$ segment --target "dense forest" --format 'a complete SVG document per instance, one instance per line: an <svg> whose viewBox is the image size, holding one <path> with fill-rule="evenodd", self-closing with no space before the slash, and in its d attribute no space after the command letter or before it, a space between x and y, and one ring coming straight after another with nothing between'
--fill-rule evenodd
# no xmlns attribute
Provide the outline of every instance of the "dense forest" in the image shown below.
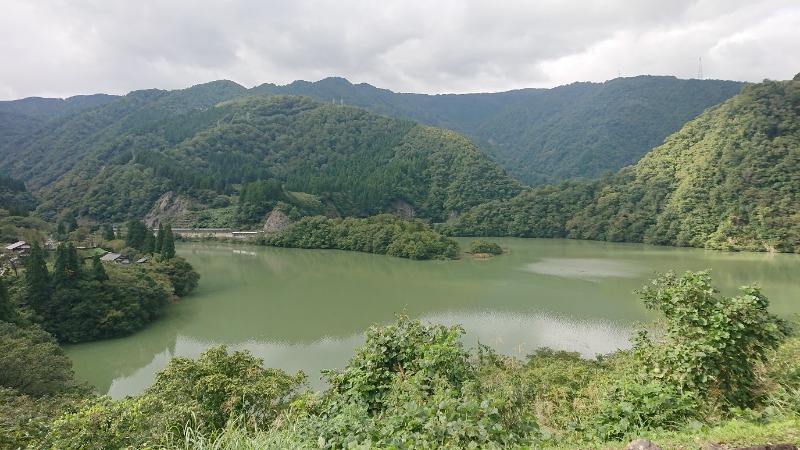
<svg viewBox="0 0 800 450"><path fill-rule="evenodd" d="M24 183L20 180L12 178L0 173L0 209L5 211L5 215L18 216L25 216L36 207L37 201L33 195L28 192Z"/></svg>
<svg viewBox="0 0 800 450"><path fill-rule="evenodd" d="M575 178L594 178L609 170L614 171L638 161L642 156L707 108L723 102L739 92L745 84L737 82L714 80L684 80L662 76L640 76L631 78L619 78L602 83L576 83L551 89L527 89L498 93L442 95L399 94L365 84L353 85L342 78L329 78L313 83L298 81L286 86L267 84L256 87L254 91L276 94L309 95L321 101L338 101L393 116L407 118L438 127L451 129L472 138L476 144L518 179L532 186Z"/></svg>
<svg viewBox="0 0 800 450"><path fill-rule="evenodd" d="M323 102L357 106L381 114L413 120L424 124L453 130L467 136L520 180L533 185L576 177L593 178L607 170L616 170L637 160L666 137L705 109L726 100L740 91L743 83L714 80L679 80L673 77L642 76L616 79L603 83L578 83L551 89L526 89L506 92L452 95L429 95L398 93L364 84L354 85L341 78L329 78L316 82L297 81L285 86L266 84L249 89L228 81L220 81L172 92L152 90L134 92L122 98L102 95L80 96L67 99L27 99L0 103L0 150L0 154L13 159L2 166L27 181L35 172L37 179L46 168L38 159L46 152L87 147L88 139L111 141L129 127L140 127L145 122L164 120L176 115L190 115L183 122L213 120L200 112L223 101L246 96L295 95L309 96ZM171 144L192 130L184 125L168 133ZM55 179L49 176L28 185L35 189ZM64 156L58 161L67 169L78 160ZM33 165L40 165L34 173L28 170ZM97 114L84 114L89 109L95 109ZM28 156L18 155L24 148ZM28 161L20 164L20 156Z"/></svg>
<svg viewBox="0 0 800 450"><path fill-rule="evenodd" d="M159 317L171 299L187 295L197 287L199 276L187 261L175 253L174 240L169 227L162 228L156 237L141 224L141 239L134 238L130 231L126 240L101 241L105 247L119 250L128 263L122 264L101 261L99 252L95 250L78 250L72 242L59 244L52 253L37 242L33 242L27 254L4 263L5 275L3 279L8 289L8 304L14 306L0 320L37 324L61 342L80 342L129 335Z"/></svg>
<svg viewBox="0 0 800 450"><path fill-rule="evenodd" d="M158 93L137 93L86 112L32 143L24 152L6 146L7 157L3 165L27 179L28 186L37 186L36 193L47 200L36 211L41 217L54 218L69 213L91 221L121 223L129 217L144 217L164 193L174 192L190 200L196 209L228 208L238 201L238 211L229 215L227 226L243 226L262 223L272 201L281 201L297 208L300 214L321 213L332 208L334 214L344 216L366 216L397 210L436 222L492 199L514 197L523 187L464 138L455 133L367 112L353 107L320 103L304 97L247 97L223 102L205 109L158 114L177 103L173 111L181 111L186 102ZM294 196L275 192L272 198L255 200L246 192L257 182L280 181L282 191L306 193L323 205L312 211ZM204 97L205 88L180 93L186 98ZM225 84L206 87L224 90ZM141 99L150 94L156 99ZM54 143L55 135L64 137ZM83 152L71 151L78 146Z"/></svg>
<svg viewBox="0 0 800 450"><path fill-rule="evenodd" d="M34 97L13 101L0 101L0 147L35 131L49 121L72 115L86 109L115 100L115 96L100 94L76 96L65 99L43 98Z"/></svg>
<svg viewBox="0 0 800 450"><path fill-rule="evenodd" d="M336 249L389 255L417 260L438 259L458 259L461 251L457 242L445 237L434 231L424 222L403 220L388 214L361 219L350 218L340 219L331 219L320 216L305 217L281 232L260 237L256 243L281 247L326 249Z"/></svg>
<svg viewBox="0 0 800 450"><path fill-rule="evenodd" d="M514 199L494 201L478 206L442 230L453 235L556 237L699 247L728 250L800 252L800 215L800 170L800 80L790 81L768 81L748 87L740 94L719 106L708 110L643 158L638 164L589 182L565 182L557 186L544 186L523 193Z"/></svg>

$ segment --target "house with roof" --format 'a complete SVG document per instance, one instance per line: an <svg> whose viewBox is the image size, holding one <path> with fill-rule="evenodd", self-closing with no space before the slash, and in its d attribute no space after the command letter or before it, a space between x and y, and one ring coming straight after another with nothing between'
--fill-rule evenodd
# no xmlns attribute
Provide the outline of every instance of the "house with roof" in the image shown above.
<svg viewBox="0 0 800 450"><path fill-rule="evenodd" d="M109 252L100 258L100 261L107 262L111 262L119 264L130 264L130 261L128 257L118 253L111 253Z"/></svg>
<svg viewBox="0 0 800 450"><path fill-rule="evenodd" d="M21 256L27 254L31 248L31 245L25 241L19 241L15 243L7 246L6 245L5 250L15 253Z"/></svg>

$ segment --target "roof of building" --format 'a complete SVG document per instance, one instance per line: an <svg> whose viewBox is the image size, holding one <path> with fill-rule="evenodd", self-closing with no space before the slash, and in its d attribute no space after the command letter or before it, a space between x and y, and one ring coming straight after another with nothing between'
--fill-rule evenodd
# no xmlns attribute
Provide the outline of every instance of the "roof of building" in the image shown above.
<svg viewBox="0 0 800 450"><path fill-rule="evenodd" d="M6 247L5 246L6 250L13 250L25 248L30 248L26 241L19 241L17 242Z"/></svg>
<svg viewBox="0 0 800 450"><path fill-rule="evenodd" d="M106 254L99 259L102 261L115 261L121 257L122 257L122 255L118 253L108 253Z"/></svg>

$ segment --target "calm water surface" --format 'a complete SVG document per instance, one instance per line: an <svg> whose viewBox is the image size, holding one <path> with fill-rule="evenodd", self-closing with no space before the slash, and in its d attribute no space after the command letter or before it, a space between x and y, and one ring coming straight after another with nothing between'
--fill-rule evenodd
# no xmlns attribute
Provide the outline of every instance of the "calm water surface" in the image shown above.
<svg viewBox="0 0 800 450"><path fill-rule="evenodd" d="M724 295L736 295L738 286L757 282L770 300L772 312L787 317L800 312L799 255L733 254L701 250L565 240L494 239L510 252L488 260L414 261L384 256L341 251L285 249L210 243L186 243L177 247L202 276L197 292L168 308L165 317L131 337L66 347L66 352L73 360L77 378L89 380L99 391L118 398L137 393L154 382L154 375L174 356L197 357L208 347L225 343L231 349L246 349L264 360L267 366L306 372L313 387L322 388L319 370L344 367L355 348L363 343L363 333L371 324L393 322L395 313L404 313L427 322L464 325L466 346L484 343L503 353L522 356L541 346L577 351L588 357L630 346L627 339L636 323L655 318L632 291L645 285L655 272L712 269L713 279ZM461 239L462 248L466 248L471 239Z"/></svg>

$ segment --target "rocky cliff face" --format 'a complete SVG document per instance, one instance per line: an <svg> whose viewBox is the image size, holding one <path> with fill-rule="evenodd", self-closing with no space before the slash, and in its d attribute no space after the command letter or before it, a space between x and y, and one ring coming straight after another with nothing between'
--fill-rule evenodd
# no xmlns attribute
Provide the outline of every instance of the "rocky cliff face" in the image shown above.
<svg viewBox="0 0 800 450"><path fill-rule="evenodd" d="M145 224L150 228L154 228L166 218L178 218L185 214L189 211L187 202L183 199L171 191L164 194L156 203L154 207L145 218Z"/></svg>
<svg viewBox="0 0 800 450"><path fill-rule="evenodd" d="M263 227L264 233L277 233L282 231L292 224L294 222L282 212L278 210L273 210L269 215Z"/></svg>

